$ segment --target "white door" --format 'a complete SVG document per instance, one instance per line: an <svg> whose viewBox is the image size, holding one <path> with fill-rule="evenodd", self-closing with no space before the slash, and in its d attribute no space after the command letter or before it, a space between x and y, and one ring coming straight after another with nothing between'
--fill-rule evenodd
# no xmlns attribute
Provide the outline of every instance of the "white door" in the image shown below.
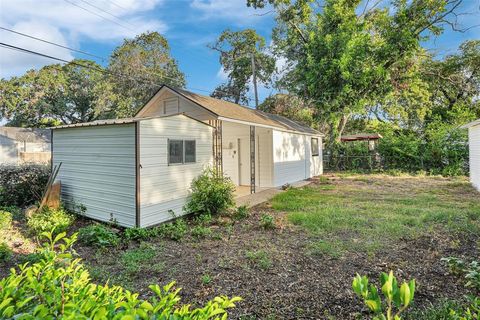
<svg viewBox="0 0 480 320"><path fill-rule="evenodd" d="M249 139L245 138L238 138L238 148L239 156L238 154L239 164L239 185L250 185L250 152Z"/></svg>

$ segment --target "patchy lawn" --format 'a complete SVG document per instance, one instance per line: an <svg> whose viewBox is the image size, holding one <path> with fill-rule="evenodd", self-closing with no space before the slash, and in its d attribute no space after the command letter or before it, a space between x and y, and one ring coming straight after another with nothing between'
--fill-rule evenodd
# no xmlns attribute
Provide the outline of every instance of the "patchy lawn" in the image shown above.
<svg viewBox="0 0 480 320"><path fill-rule="evenodd" d="M248 219L235 220L223 217L201 226L198 222L190 221L189 234L179 242L157 238L142 242L124 242L115 249L97 249L77 244L76 251L87 263L95 280L121 284L145 295L149 293L147 286L152 283L166 283L175 279L185 302L201 302L221 294L242 296L244 299L232 313L232 318L249 319L357 319L366 315L365 309L351 291L351 280L356 273L365 274L376 280L380 272L393 270L401 280L417 278L418 286L414 309L419 310L441 303L446 299L452 300L459 299L468 292L455 276L451 276L440 258L450 256L478 258L480 237L480 194L471 188L465 179L450 179L435 177L395 177L375 175L349 176L328 176L303 189L295 189L279 194L270 202L253 208ZM0 266L0 275L4 275L9 267L20 260L24 250L19 250L14 259ZM269 229L268 216L274 217L276 229ZM78 220L76 228L85 224L85 220ZM15 233L15 237L25 233Z"/></svg>

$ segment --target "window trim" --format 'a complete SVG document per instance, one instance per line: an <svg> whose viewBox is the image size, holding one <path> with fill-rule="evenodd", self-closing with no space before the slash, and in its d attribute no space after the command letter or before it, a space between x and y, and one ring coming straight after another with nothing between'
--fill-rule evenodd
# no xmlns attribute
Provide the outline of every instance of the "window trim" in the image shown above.
<svg viewBox="0 0 480 320"><path fill-rule="evenodd" d="M319 151L319 139L316 137L311 137L311 149L312 157L315 156L319 156L320 152ZM313 149L313 140L316 140L316 150Z"/></svg>
<svg viewBox="0 0 480 320"><path fill-rule="evenodd" d="M197 148L196 139L182 139L172 138L174 139L167 138L167 160L168 166L184 165L193 164L197 163ZM173 162L175 163L170 162L170 142L172 141L181 141L182 143L182 162ZM194 161L189 161L187 162L185 158L186 152L186 143L184 143L188 141L189 142L193 142L194 144Z"/></svg>

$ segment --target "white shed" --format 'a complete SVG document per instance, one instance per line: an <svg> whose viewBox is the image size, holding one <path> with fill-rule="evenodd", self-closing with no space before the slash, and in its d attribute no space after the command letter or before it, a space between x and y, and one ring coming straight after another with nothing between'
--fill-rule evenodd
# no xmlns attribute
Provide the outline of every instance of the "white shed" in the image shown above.
<svg viewBox="0 0 480 320"><path fill-rule="evenodd" d="M480 119L477 120L463 126L463 128L468 128L469 144L469 158L470 176L470 180L473 186L480 191Z"/></svg>
<svg viewBox="0 0 480 320"><path fill-rule="evenodd" d="M182 208L187 198L191 181L207 166L212 165L212 136L213 128L209 125L186 116L178 115L155 118L138 118L98 121L87 123L62 126L53 129L53 166L62 163L57 179L62 183L62 201L68 206L81 205L85 207L85 216L102 221L114 221L125 227L146 227L172 219L172 212L178 215L183 214Z"/></svg>

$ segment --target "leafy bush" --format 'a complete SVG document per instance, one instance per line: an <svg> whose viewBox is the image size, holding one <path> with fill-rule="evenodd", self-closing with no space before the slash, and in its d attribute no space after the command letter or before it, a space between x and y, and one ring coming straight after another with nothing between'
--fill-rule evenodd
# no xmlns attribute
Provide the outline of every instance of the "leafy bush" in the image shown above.
<svg viewBox="0 0 480 320"><path fill-rule="evenodd" d="M10 248L6 243L2 242L0 242L0 262L4 261L10 258L12 254L12 250Z"/></svg>
<svg viewBox="0 0 480 320"><path fill-rule="evenodd" d="M120 240L119 236L110 228L105 226L101 224L93 224L86 227L80 228L78 234L79 240L83 243L91 246L102 247L110 247L118 245Z"/></svg>
<svg viewBox="0 0 480 320"><path fill-rule="evenodd" d="M229 177L217 173L214 169L208 168L202 172L202 174L193 180L191 186L191 196L184 209L189 213L210 214L215 214L224 212L235 205L234 196L235 186Z"/></svg>
<svg viewBox="0 0 480 320"><path fill-rule="evenodd" d="M201 226L203 225L198 225L194 227L193 227L191 231L191 235L196 238L205 238L211 235L212 233L211 229L209 227Z"/></svg>
<svg viewBox="0 0 480 320"><path fill-rule="evenodd" d="M139 294L129 292L120 286L98 285L91 282L89 272L81 262L81 259L72 259L71 246L75 241L76 235L66 239L64 232L54 238L51 234L43 233L50 240L41 251L42 260L32 265L26 264L19 266L19 271L12 269L9 276L0 281L0 302L0 318L37 319L179 319L203 320L210 319L228 319L227 309L235 307L235 302L242 300L238 297L230 298L225 296L217 297L213 300L208 302L202 307L191 309L190 305L180 305L179 289L173 290L174 282L162 287L153 284L149 287L155 296L147 300L139 299ZM59 248L58 254L54 248Z"/></svg>
<svg viewBox="0 0 480 320"><path fill-rule="evenodd" d="M0 203L5 206L12 206L25 207L31 205L40 200L50 174L50 167L46 165L30 164L24 164L20 165L0 165Z"/></svg>
<svg viewBox="0 0 480 320"><path fill-rule="evenodd" d="M179 218L174 221L175 222L167 223L163 224L155 228L157 234L162 237L172 240L178 241L182 239L186 234L188 229L186 223L183 219Z"/></svg>
<svg viewBox="0 0 480 320"><path fill-rule="evenodd" d="M443 258L440 260L446 262L449 268L451 273L460 276L464 277L465 281L465 286L476 289L478 291L480 291L480 264L478 261L474 260L468 263L461 259L454 257L449 257L447 258Z"/></svg>
<svg viewBox="0 0 480 320"><path fill-rule="evenodd" d="M12 216L11 212L3 210L0 209L0 231L2 230L6 230L10 228L12 223Z"/></svg>
<svg viewBox="0 0 480 320"><path fill-rule="evenodd" d="M415 280L412 280L408 283L405 282L399 287L392 270L388 275L386 273L382 273L380 278L381 286L381 290L386 300L386 316L383 311L382 301L378 293L378 289L372 284L369 285L369 281L367 277L358 275L354 278L352 285L354 292L361 298L362 298L366 306L376 315L374 320L401 320L400 315L410 304L414 300L415 284ZM394 306L398 310L394 314Z"/></svg>
<svg viewBox="0 0 480 320"><path fill-rule="evenodd" d="M128 240L147 240L156 236L156 230L153 228L145 228L136 227L132 228L129 228L124 231L124 237Z"/></svg>
<svg viewBox="0 0 480 320"><path fill-rule="evenodd" d="M260 218L260 226L264 229L275 229L276 226L275 223L274 217L268 214L262 214L262 215Z"/></svg>
<svg viewBox="0 0 480 320"><path fill-rule="evenodd" d="M237 207L235 213L234 212L234 217L237 219L245 219L249 217L249 210L247 206L246 205L242 205L242 206Z"/></svg>
<svg viewBox="0 0 480 320"><path fill-rule="evenodd" d="M63 208L56 209L52 209L45 207L39 212L37 212L27 219L27 225L34 234L39 235L43 232L54 230L55 233L59 233L67 230L74 220L74 216L66 212Z"/></svg>

